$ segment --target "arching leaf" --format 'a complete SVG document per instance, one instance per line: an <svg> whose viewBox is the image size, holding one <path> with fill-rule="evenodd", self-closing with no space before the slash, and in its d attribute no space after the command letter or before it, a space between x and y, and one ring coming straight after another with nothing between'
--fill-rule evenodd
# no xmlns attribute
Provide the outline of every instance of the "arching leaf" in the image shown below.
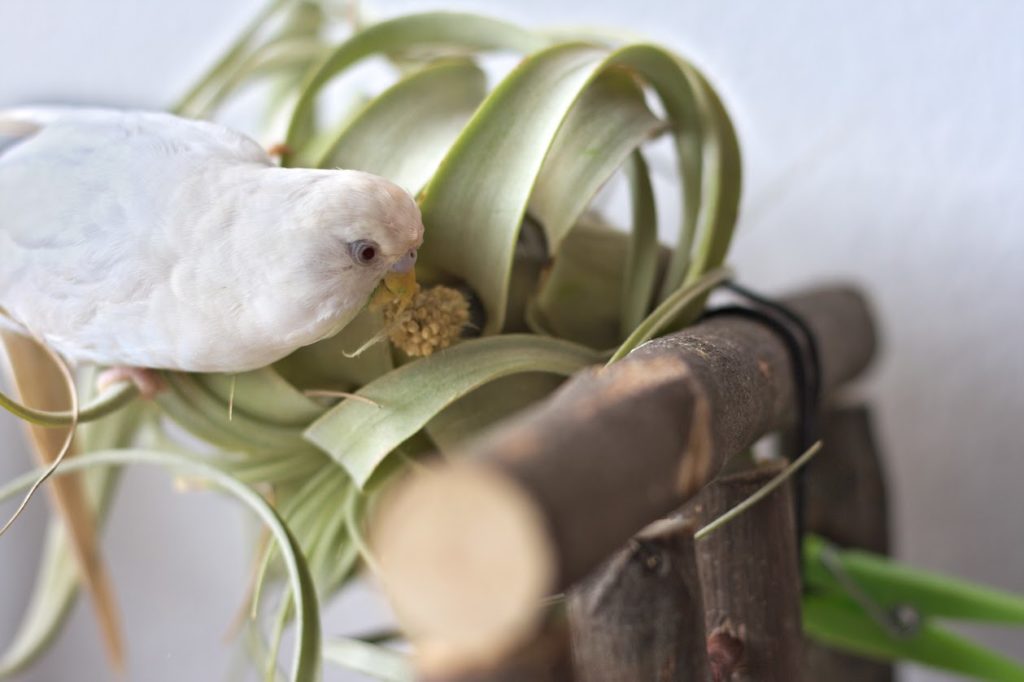
<svg viewBox="0 0 1024 682"><path fill-rule="evenodd" d="M287 136L287 145L293 152L283 158L284 165L311 165L316 159L304 159L302 155L314 132L306 125L309 112L313 110L319 93L327 83L350 66L371 55L398 52L419 46L453 46L473 50L508 50L520 52L531 52L547 44L549 40L513 24L472 14L434 12L405 16L367 27L334 50L308 79L296 104Z"/></svg>
<svg viewBox="0 0 1024 682"><path fill-rule="evenodd" d="M524 335L505 335L467 341L396 369L360 389L357 394L376 402L378 406L355 400L345 400L306 429L306 438L327 452L347 470L358 486L363 487L379 465L397 446L420 430L445 407L478 387L502 377L524 372L543 372L568 375L597 360L597 355L585 347L554 339Z"/></svg>
<svg viewBox="0 0 1024 682"><path fill-rule="evenodd" d="M347 126L333 143L319 166L362 170L384 176L415 194L424 186L449 148L486 94L486 77L474 63L463 60L450 60L440 62L413 73L377 97Z"/></svg>

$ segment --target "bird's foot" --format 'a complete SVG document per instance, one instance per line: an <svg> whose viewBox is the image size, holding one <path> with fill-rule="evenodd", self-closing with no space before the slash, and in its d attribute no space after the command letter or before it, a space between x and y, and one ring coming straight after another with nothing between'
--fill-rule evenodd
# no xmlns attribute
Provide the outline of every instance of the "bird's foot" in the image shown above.
<svg viewBox="0 0 1024 682"><path fill-rule="evenodd" d="M293 150L285 142L277 142L266 149L269 156L280 158L286 155L291 154Z"/></svg>
<svg viewBox="0 0 1024 682"><path fill-rule="evenodd" d="M97 379L97 387L101 393L111 385L123 381L131 381L137 387L142 398L151 399L164 388L164 383L159 374L156 370L134 367L113 367L101 372Z"/></svg>

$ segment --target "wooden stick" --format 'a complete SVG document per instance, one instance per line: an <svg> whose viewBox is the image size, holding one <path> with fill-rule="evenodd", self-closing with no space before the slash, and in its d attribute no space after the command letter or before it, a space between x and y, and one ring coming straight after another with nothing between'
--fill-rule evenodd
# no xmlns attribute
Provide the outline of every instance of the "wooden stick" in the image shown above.
<svg viewBox="0 0 1024 682"><path fill-rule="evenodd" d="M626 547L570 592L569 607L574 659L578 680L585 682L695 682L708 680L708 671L702 599L693 538L695 524L675 519L656 522L633 538Z"/></svg>
<svg viewBox="0 0 1024 682"><path fill-rule="evenodd" d="M112 583L101 554L95 515L88 501L78 475L53 477L47 483L55 510L63 523L79 570L81 583L92 597L96 618L109 662L115 671L123 672L125 655L119 612ZM19 398L27 405L53 411L68 410L70 403L63 377L42 347L28 337L4 331L0 333L3 348L7 353ZM50 465L60 450L66 436L66 430L27 425L27 430L37 457L43 466Z"/></svg>
<svg viewBox="0 0 1024 682"><path fill-rule="evenodd" d="M834 409L826 413L822 422L825 450L806 470L805 506L807 517L807 529L843 546L859 548L886 555L889 550L889 533L885 480L880 453L873 435L869 412L864 406ZM892 682L894 674L893 666L838 652L808 641L806 646L808 679L835 682Z"/></svg>
<svg viewBox="0 0 1024 682"><path fill-rule="evenodd" d="M748 318L722 316L649 343L610 367L582 371L546 400L467 445L454 466L439 466L436 472L409 476L383 503L371 529L386 589L406 630L414 638L443 641L462 651L507 647L531 627L537 599L579 580L644 526L673 511L718 473L724 462L763 435L792 423L795 401L792 369L785 345L771 329ZM817 336L826 391L859 374L874 351L873 327L863 298L848 289L829 289L791 298L785 302L801 315Z"/></svg>
<svg viewBox="0 0 1024 682"><path fill-rule="evenodd" d="M803 641L801 629L801 586L797 557L791 486L787 483L759 502L757 506L718 529L699 542L697 553L705 606L705 625L710 634L708 648L712 659L712 679L716 682L798 682L803 679ZM710 522L747 498L785 468L785 462L773 461L757 468L722 477L706 487L692 509L703 524Z"/></svg>
<svg viewBox="0 0 1024 682"><path fill-rule="evenodd" d="M573 668L568 622L564 609L557 608L548 614L542 626L532 638L503 657L490 661L471 662L464 659L454 661L447 659L447 650L441 650L439 658L430 650L421 648L418 652L418 681L423 682L572 682L576 679Z"/></svg>

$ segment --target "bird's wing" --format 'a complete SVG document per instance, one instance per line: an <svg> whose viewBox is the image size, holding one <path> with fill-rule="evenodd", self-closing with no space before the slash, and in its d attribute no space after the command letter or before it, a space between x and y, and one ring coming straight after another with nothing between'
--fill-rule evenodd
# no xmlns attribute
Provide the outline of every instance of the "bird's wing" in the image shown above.
<svg viewBox="0 0 1024 682"><path fill-rule="evenodd" d="M211 211L217 180L227 168L272 166L271 158L253 140L221 126L157 113L85 109L38 108L0 111L0 119L7 130L34 131L0 156L0 303L14 319L72 358L105 362L98 349L109 342L111 319L153 319L141 312L150 305L153 283L167 281L183 253L200 246L189 241L190 227ZM167 344L168 332L160 329L159 342Z"/></svg>
<svg viewBox="0 0 1024 682"><path fill-rule="evenodd" d="M270 164L271 160L265 150L248 137L221 125L204 121L185 119L161 112L127 111L109 109L54 106L0 108L0 136L16 138L30 137L49 127L58 127L66 132L73 129L86 130L95 135L133 136L154 141L175 139L182 142L186 147L201 148L204 152L232 158L237 161Z"/></svg>

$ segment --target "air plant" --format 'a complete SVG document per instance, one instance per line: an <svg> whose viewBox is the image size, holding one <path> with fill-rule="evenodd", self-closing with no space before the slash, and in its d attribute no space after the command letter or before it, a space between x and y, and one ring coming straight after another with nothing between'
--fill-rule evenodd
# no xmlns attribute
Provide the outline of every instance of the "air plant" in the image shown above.
<svg viewBox="0 0 1024 682"><path fill-rule="evenodd" d="M694 65L665 48L591 36L567 39L483 16L439 12L406 16L356 27L341 43L331 38L344 17L320 1L274 0L175 109L178 113L207 118L256 80L268 81L268 112L286 117L287 131L277 148L285 165L359 169L383 175L416 194L427 230L417 271L422 290L407 292L402 304L369 305L344 331L261 370L235 375L165 373L166 388L152 404L133 404L78 427L80 456L63 465L63 472L86 470L85 483L98 524L108 508L117 466L135 463L158 464L227 492L254 509L269 531L255 549L257 571L245 640L275 678L281 632L293 621L297 640L288 678L316 680L322 658L395 681L408 675L401 653L358 640L320 639L319 604L342 589L362 562L373 565L363 537L363 519L392 475L427 452L448 453L456 443L552 392L565 377L588 365L616 360L647 339L690 323L700 314L709 291L722 280L740 196L740 157L735 133L717 93ZM17 638L0 661L0 674L12 674L39 656L62 624L79 583L60 523L52 523L36 591ZM656 203L644 147L655 138L670 138L676 155L675 186L683 207L675 246L658 244ZM396 79L375 97L352 96L346 114L323 115L328 84L371 56L391 64ZM632 224L618 227L591 210L597 192L619 173L629 182ZM517 55L518 64L491 86L480 59L491 52ZM190 452L173 435L180 428L204 443L203 452ZM27 486L28 476L0 490L0 499ZM264 593L283 584L275 610Z"/></svg>

